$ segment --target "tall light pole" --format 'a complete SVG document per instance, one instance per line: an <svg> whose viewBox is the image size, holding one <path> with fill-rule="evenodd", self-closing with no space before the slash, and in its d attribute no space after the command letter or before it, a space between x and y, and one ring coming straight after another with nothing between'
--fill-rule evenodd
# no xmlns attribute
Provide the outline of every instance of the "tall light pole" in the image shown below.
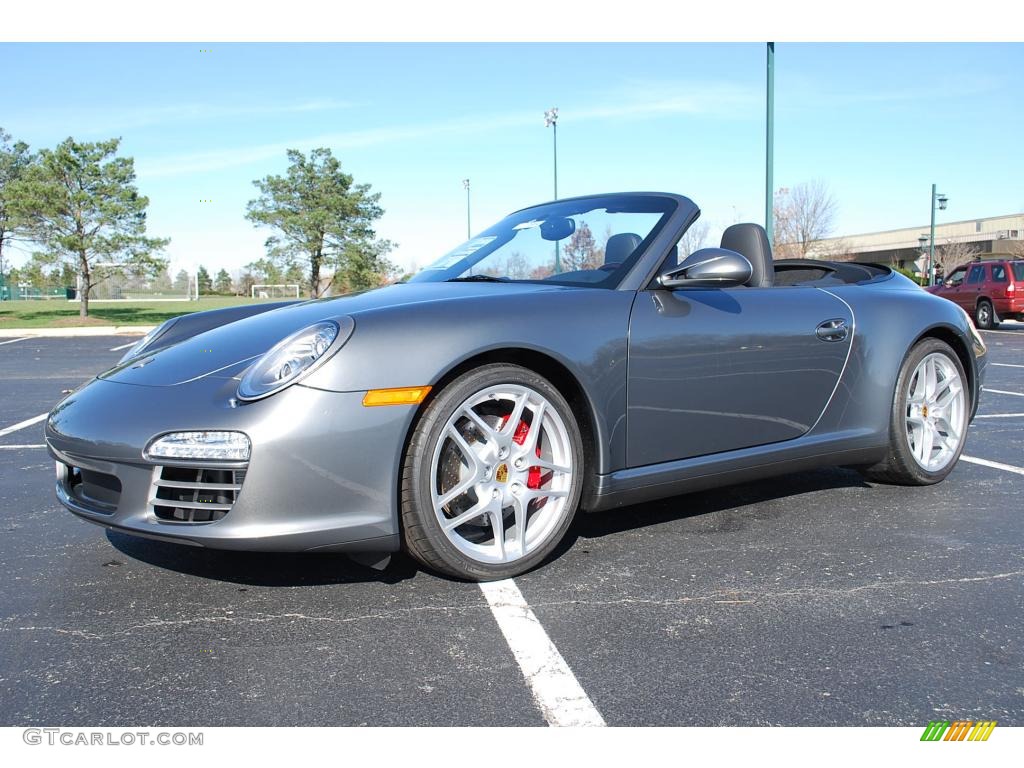
<svg viewBox="0 0 1024 768"><path fill-rule="evenodd" d="M545 112L545 127L552 127L553 131L553 149L554 191L554 200L558 199L557 153L557 131L558 107L553 107ZM555 249L554 272L557 275L560 271L560 251L558 242L555 240Z"/></svg>
<svg viewBox="0 0 1024 768"><path fill-rule="evenodd" d="M470 179L467 178L463 180L463 184L466 191L466 202L467 224L467 239L471 239L471 220L470 197Z"/></svg>
<svg viewBox="0 0 1024 768"><path fill-rule="evenodd" d="M934 256L935 248L935 215L936 209L943 210L947 209L948 197L945 195L937 192L936 184L932 184L931 189L931 217L929 247L928 270L928 286L934 285L935 271L935 260Z"/></svg>
<svg viewBox="0 0 1024 768"><path fill-rule="evenodd" d="M774 42L768 42L766 54L766 150L765 227L769 244L774 245L773 206L773 162L774 122Z"/></svg>
<svg viewBox="0 0 1024 768"><path fill-rule="evenodd" d="M553 107L545 112L545 127L553 127L553 159L554 181L554 200L558 199L557 155L557 131L558 107Z"/></svg>

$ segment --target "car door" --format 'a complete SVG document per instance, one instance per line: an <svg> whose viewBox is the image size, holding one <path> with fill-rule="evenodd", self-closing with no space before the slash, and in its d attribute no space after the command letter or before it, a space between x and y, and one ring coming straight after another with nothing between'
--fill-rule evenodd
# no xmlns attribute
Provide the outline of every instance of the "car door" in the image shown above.
<svg viewBox="0 0 1024 768"><path fill-rule="evenodd" d="M935 293L940 296L963 306L963 301L964 283L967 273L967 266L962 266L953 270L935 289Z"/></svg>
<svg viewBox="0 0 1024 768"><path fill-rule="evenodd" d="M794 439L806 433L820 417L836 388L851 346L854 319L848 304L828 292L814 287L787 286L783 287L692 288L643 290L636 297L630 319L627 400L627 464L636 467Z"/></svg>
<svg viewBox="0 0 1024 768"><path fill-rule="evenodd" d="M970 268L965 282L960 295L961 299L960 303L968 312L973 312L985 283L985 273L986 269L985 265L979 264L974 264Z"/></svg>

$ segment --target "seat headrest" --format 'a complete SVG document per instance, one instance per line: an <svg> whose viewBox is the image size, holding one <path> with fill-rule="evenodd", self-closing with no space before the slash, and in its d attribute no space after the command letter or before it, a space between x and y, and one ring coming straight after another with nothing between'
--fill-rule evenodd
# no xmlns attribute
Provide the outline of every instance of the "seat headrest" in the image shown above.
<svg viewBox="0 0 1024 768"><path fill-rule="evenodd" d="M754 223L738 223L727 228L723 233L720 247L737 252L747 258L752 267L751 277L745 285L752 287L771 287L774 279L774 269L770 244L764 228Z"/></svg>
<svg viewBox="0 0 1024 768"><path fill-rule="evenodd" d="M643 240L639 235L632 233L619 233L611 236L606 243L604 259L604 264L618 264L623 262L629 258L640 244Z"/></svg>

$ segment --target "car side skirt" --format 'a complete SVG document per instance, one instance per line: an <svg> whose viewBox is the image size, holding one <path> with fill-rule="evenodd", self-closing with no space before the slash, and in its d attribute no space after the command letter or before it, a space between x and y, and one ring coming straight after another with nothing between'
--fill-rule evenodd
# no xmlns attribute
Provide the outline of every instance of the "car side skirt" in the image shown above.
<svg viewBox="0 0 1024 768"><path fill-rule="evenodd" d="M760 446L718 454L627 469L596 477L582 504L587 511L604 511L690 492L740 483L826 466L874 464L884 458L888 447L887 442L879 442L879 435L871 430L861 429L805 437L783 443Z"/></svg>

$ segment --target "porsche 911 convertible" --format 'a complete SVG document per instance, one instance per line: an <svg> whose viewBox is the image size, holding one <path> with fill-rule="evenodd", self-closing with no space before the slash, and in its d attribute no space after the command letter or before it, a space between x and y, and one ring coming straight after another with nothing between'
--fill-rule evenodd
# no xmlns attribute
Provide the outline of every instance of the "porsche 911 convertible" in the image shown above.
<svg viewBox="0 0 1024 768"><path fill-rule="evenodd" d="M46 442L56 462L58 499L77 516L125 533L208 548L275 551L348 552L371 558L403 549L431 570L467 580L491 580L521 574L549 557L579 510L610 513L625 505L827 465L851 466L880 481L917 485L941 482L957 463L982 387L987 349L965 312L882 265L773 258L764 229L749 223L729 226L717 246L681 256L677 243L700 213L693 201L675 194L631 192L566 199L515 212L401 283L360 294L281 305L263 304L199 313L167 322L141 340L119 364L58 403L46 421Z"/></svg>

